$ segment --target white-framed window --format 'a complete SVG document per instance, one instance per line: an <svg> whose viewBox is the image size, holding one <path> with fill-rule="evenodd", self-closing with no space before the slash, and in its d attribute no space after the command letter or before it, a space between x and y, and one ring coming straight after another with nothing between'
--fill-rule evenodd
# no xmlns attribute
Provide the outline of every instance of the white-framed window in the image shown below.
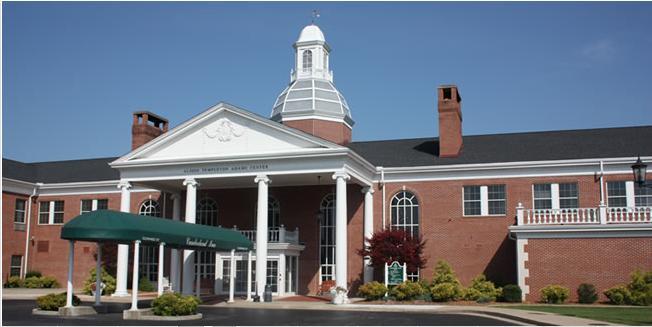
<svg viewBox="0 0 652 327"><path fill-rule="evenodd" d="M638 186L637 184L632 181L611 181L607 183L607 203L609 207L652 207L652 189Z"/></svg>
<svg viewBox="0 0 652 327"><path fill-rule="evenodd" d="M533 209L570 209L579 208L579 198L578 183L548 183L544 184L533 184Z"/></svg>
<svg viewBox="0 0 652 327"><path fill-rule="evenodd" d="M196 218L197 218L196 222L197 224L213 226L218 226L218 207L216 201L210 198L206 197L199 200L197 204Z"/></svg>
<svg viewBox="0 0 652 327"><path fill-rule="evenodd" d="M64 201L60 200L55 201L41 201L39 204L39 224L63 224L64 220Z"/></svg>
<svg viewBox="0 0 652 327"><path fill-rule="evenodd" d="M21 276L22 270L22 266L23 256L21 255L13 255L11 256L10 269L10 276Z"/></svg>
<svg viewBox="0 0 652 327"><path fill-rule="evenodd" d="M15 204L15 206L14 223L23 224L25 223L26 203L26 200L22 199L16 199Z"/></svg>
<svg viewBox="0 0 652 327"><path fill-rule="evenodd" d="M278 229L280 226L280 202L276 199L272 197L268 197L268 227L270 230L273 229Z"/></svg>
<svg viewBox="0 0 652 327"><path fill-rule="evenodd" d="M504 216L506 213L506 189L505 185L502 184L498 185L479 185L463 186L463 216Z"/></svg>
<svg viewBox="0 0 652 327"><path fill-rule="evenodd" d="M81 200L80 207L80 214L82 214L93 211L100 210L104 210L108 209L108 199L83 199L85 200Z"/></svg>
<svg viewBox="0 0 652 327"><path fill-rule="evenodd" d="M410 234L413 237L419 237L419 205L418 200L414 194L408 191L400 191L394 195L390 203L391 215L390 230L403 230Z"/></svg>
<svg viewBox="0 0 652 327"><path fill-rule="evenodd" d="M213 226L218 226L218 206L216 201L208 197L204 197L197 202L196 221L197 224ZM195 276L201 278L214 278L215 274L215 251L205 251L197 250L195 253Z"/></svg>
<svg viewBox="0 0 652 327"><path fill-rule="evenodd" d="M312 51L310 50L304 50L302 56L303 70L304 72L308 72L312 70Z"/></svg>
<svg viewBox="0 0 652 327"><path fill-rule="evenodd" d="M335 280L335 254L336 248L335 235L335 197L332 193L325 196L322 200L320 206L320 219L319 223L320 237L320 281Z"/></svg>
<svg viewBox="0 0 652 327"><path fill-rule="evenodd" d="M159 203L157 201L150 199L149 199L142 202L140 207L139 210L139 215L151 216L156 217L160 217L161 215L161 211Z"/></svg>

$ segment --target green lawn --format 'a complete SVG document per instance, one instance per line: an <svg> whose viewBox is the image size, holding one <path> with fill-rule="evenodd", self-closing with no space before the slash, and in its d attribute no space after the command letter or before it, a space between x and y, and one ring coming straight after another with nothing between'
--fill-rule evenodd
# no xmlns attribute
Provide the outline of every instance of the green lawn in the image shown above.
<svg viewBox="0 0 652 327"><path fill-rule="evenodd" d="M560 305L517 305L513 306L503 306L503 307L512 309L518 309L547 312L590 319L605 321L617 324L634 325L652 325L652 307L621 307L615 306L611 307L603 306L582 306Z"/></svg>

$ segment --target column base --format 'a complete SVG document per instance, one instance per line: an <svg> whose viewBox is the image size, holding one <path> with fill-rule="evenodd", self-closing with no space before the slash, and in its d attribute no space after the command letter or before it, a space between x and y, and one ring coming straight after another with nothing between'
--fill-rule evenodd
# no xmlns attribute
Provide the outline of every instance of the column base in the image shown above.
<svg viewBox="0 0 652 327"><path fill-rule="evenodd" d="M120 291L116 290L112 295L111 293L111 297L123 297L130 296L130 293L128 291L124 290L125 291Z"/></svg>

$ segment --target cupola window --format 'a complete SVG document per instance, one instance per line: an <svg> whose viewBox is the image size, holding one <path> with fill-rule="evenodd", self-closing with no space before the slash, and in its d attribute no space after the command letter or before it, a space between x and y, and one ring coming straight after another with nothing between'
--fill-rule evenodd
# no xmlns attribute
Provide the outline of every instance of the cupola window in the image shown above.
<svg viewBox="0 0 652 327"><path fill-rule="evenodd" d="M312 52L311 50L307 50L303 52L303 70L304 72L308 72L312 70Z"/></svg>

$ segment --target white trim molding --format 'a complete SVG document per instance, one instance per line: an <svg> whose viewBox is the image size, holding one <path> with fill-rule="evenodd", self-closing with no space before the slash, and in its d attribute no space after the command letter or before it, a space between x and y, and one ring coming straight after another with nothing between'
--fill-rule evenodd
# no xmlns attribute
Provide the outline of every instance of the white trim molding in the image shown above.
<svg viewBox="0 0 652 327"><path fill-rule="evenodd" d="M516 238L517 264L517 280L518 284L521 289L522 293L522 301L525 301L526 297L529 293L529 285L526 284L526 280L529 276L529 269L525 267L526 263L529 259L529 254L525 251L525 247L528 243L528 239Z"/></svg>

